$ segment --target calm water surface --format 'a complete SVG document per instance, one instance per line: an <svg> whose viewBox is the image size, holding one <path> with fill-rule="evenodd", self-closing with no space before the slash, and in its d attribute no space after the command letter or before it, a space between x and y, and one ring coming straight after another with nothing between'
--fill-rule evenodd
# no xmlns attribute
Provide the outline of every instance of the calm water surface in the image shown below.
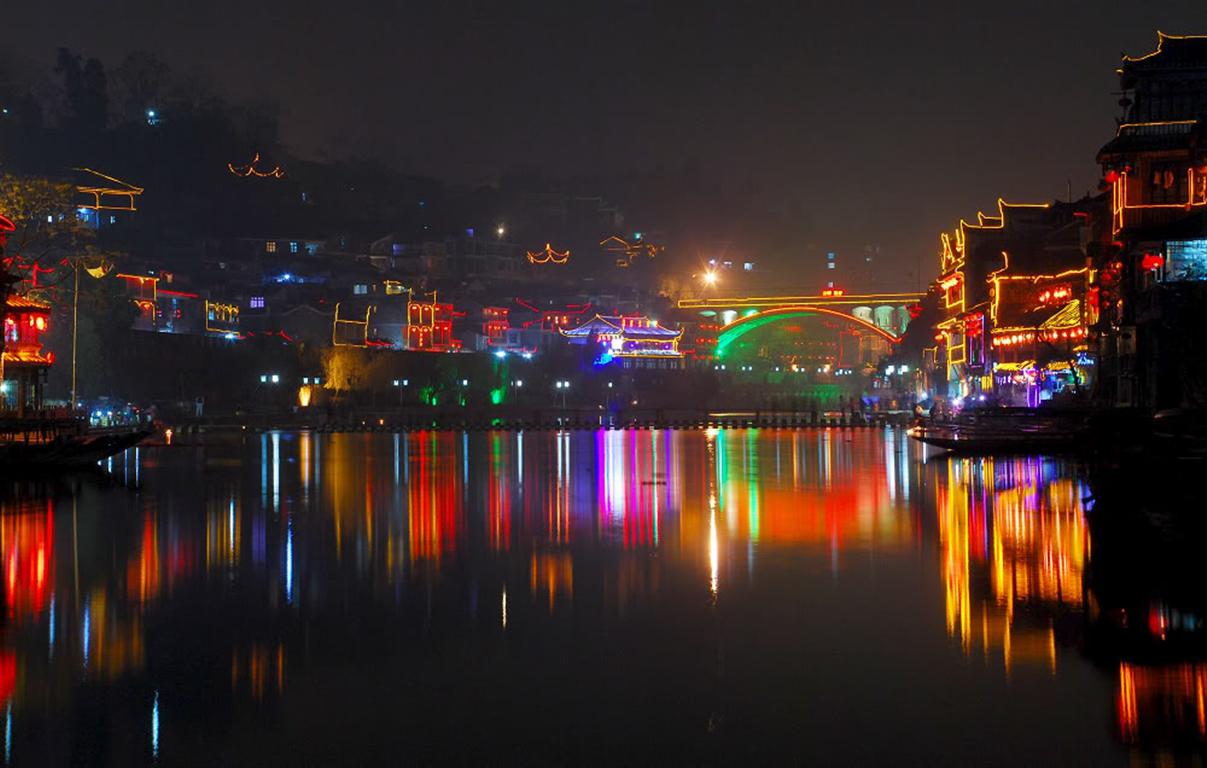
<svg viewBox="0 0 1207 768"><path fill-rule="evenodd" d="M570 762L1110 765L1151 758L1203 756L1206 667L1198 661L1197 585L1171 609L1158 586L1136 588L1136 560L1112 531L1098 537L1088 481L1077 468L1051 459L929 459L898 431L733 431L334 434L280 433L209 439L206 445L145 448L115 458L105 475L0 481L3 607L0 647L3 761L17 765L287 765Z"/></svg>

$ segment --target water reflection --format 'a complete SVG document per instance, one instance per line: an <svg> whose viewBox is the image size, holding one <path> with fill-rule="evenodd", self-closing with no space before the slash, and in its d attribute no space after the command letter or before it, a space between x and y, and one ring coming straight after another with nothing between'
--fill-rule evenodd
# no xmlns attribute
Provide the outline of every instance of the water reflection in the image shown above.
<svg viewBox="0 0 1207 768"><path fill-rule="evenodd" d="M1089 546L1082 500L1087 488L1072 477L1063 476L1063 465L1037 459L952 459L941 462L937 475L936 497L948 634L958 638L965 654L977 652L987 658L999 656L1007 673L1016 663L1039 663L1055 674L1057 659L1053 618L1082 607L1082 577Z"/></svg>
<svg viewBox="0 0 1207 768"><path fill-rule="evenodd" d="M724 430L704 432L646 431L358 434L269 433L131 453L115 460L111 476L5 481L0 485L0 561L4 569L4 625L0 643L0 696L6 709L5 748L10 760L55 765L99 754L94 762L121 765L152 761L242 762L368 758L383 743L421 744L425 759L486 760L490 745L538 737L525 705L576 735L588 720L645 744L647 727L616 713L635 709L660 721L683 751L667 758L745 757L757 733L768 756L846 760L852 743L826 737L853 716L834 713L877 704L849 680L874 679L889 692L884 715L857 727L861 739L882 740L882 759L928 746L902 742L889 722L949 725L996 738L976 714L935 708L933 691L969 706L988 697L1050 741L1065 731L1062 718L1083 719L1081 748L1096 759L1123 758L1122 744L1138 750L1201 749L1204 739L1201 599L1126 578L1129 534L1090 525L1086 476L1070 464L1040 459L927 460L898 432ZM448 738L436 707L412 708L429 697L462 708L481 739ZM360 735L327 753L317 740L325 716ZM1104 708L1055 709L1063 689L1098 697ZM376 700L410 712L407 726L387 726ZM583 757L556 738L548 759ZM535 684L544 704L524 697ZM367 732L351 721L382 724ZM812 738L795 737L803 721Z"/></svg>

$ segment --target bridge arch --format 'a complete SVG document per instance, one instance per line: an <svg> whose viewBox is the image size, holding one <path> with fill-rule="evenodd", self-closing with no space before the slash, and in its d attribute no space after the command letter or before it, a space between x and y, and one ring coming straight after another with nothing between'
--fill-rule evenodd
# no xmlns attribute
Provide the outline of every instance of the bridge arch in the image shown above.
<svg viewBox="0 0 1207 768"><path fill-rule="evenodd" d="M811 305L800 305L768 309L736 319L719 330L714 356L718 358L723 357L732 343L748 333L778 321L798 317L821 316L831 317L844 321L857 328L871 332L894 344L899 343L901 338L869 321L851 314L826 307Z"/></svg>

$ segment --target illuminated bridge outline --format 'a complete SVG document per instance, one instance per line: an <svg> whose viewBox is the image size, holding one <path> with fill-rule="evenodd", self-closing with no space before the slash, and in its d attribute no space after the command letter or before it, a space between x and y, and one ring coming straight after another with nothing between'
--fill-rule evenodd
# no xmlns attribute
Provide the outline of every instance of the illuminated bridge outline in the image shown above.
<svg viewBox="0 0 1207 768"><path fill-rule="evenodd" d="M901 336L868 319L856 315L851 310L866 307L874 319L876 308L889 306L893 312L905 311L907 305L919 302L925 294L919 292L891 293L724 298L684 299L677 302L680 310L744 311L744 315L726 324L719 330L715 358L723 357L728 347L737 339L752 331L778 321L797 317L826 316L837 318L864 330L870 331L893 344L901 342Z"/></svg>

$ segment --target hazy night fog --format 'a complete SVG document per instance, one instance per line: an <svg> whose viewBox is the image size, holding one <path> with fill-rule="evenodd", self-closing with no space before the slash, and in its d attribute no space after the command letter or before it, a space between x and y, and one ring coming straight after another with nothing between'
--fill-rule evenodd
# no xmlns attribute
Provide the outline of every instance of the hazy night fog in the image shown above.
<svg viewBox="0 0 1207 768"><path fill-rule="evenodd" d="M113 66L130 50L147 50L234 100L268 100L280 106L283 135L294 151L307 156L371 155L401 169L453 182L488 182L513 169L539 169L550 181L589 178L597 189L625 183L628 196L641 195L644 180L666 174L698 174L700 185L727 201L704 235L755 250L767 265L784 265L810 245L843 251L879 244L887 261L906 269L935 252L938 231L1002 197L1039 201L1098 189L1094 156L1119 113L1114 72L1120 53L1152 50L1156 28L1175 33L1207 30L1207 6L1200 2L831 3L588 3L232 2L187 3L132 0L105 4L53 1L6 6L5 61L16 72L50 72L60 45Z"/></svg>

